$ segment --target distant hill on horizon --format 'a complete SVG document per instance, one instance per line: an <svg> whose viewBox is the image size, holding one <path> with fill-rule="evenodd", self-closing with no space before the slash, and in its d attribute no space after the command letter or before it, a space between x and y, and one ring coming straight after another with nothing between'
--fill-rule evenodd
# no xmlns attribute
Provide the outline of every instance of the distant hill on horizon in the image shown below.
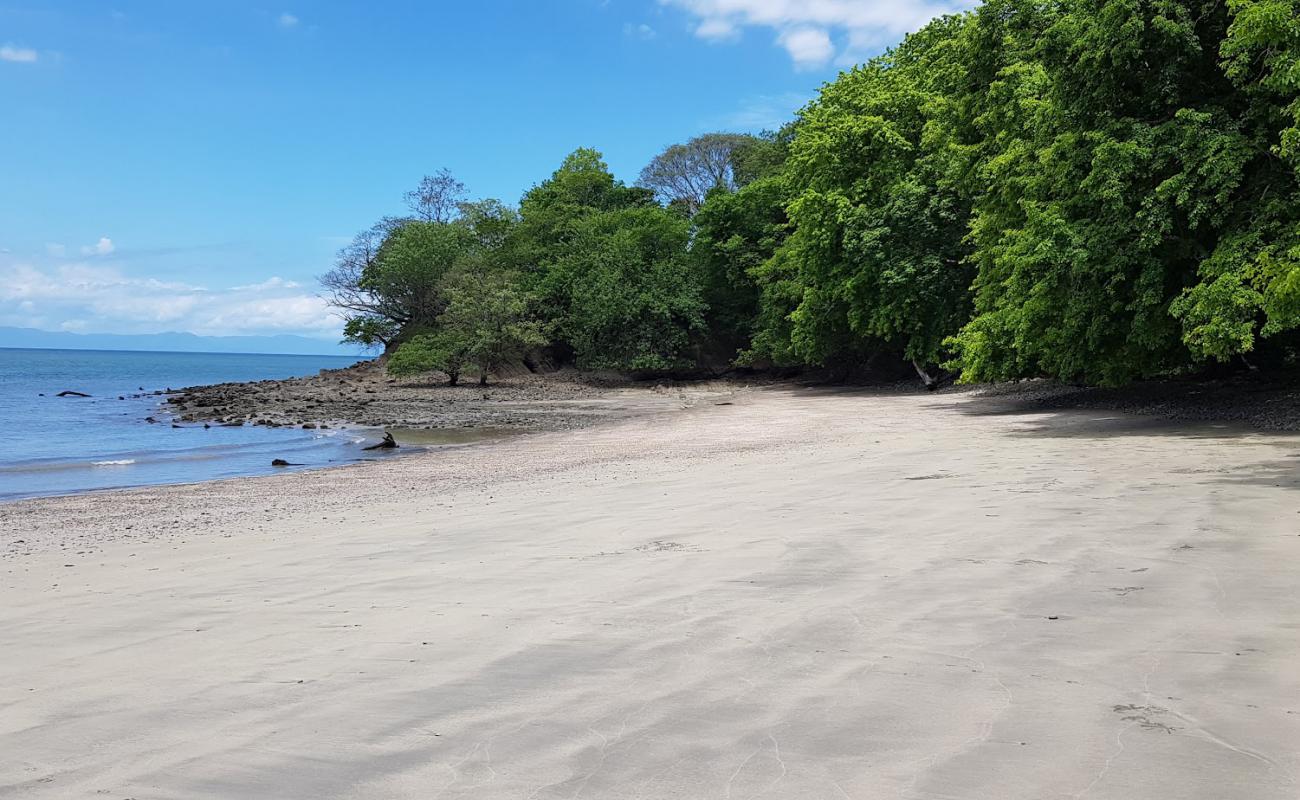
<svg viewBox="0 0 1300 800"><path fill-rule="evenodd" d="M109 350L176 352L247 353L298 355L331 355L363 357L367 354L354 347L350 347L332 342L294 335L252 336L202 336L190 333L170 332L151 334L86 334L0 326L0 348Z"/></svg>

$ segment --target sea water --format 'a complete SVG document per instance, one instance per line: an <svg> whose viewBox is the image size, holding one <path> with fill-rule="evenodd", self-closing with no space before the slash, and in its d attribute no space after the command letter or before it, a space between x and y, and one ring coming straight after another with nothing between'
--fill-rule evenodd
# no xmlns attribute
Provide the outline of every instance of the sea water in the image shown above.
<svg viewBox="0 0 1300 800"><path fill-rule="evenodd" d="M359 359L353 356L322 356L18 349L0 349L0 501L144 485L192 482L283 471L270 465L277 458L303 465L300 469L350 462L362 457L361 446L381 432L360 429L314 430L253 426L204 428L202 423L184 423L171 419L164 398L151 392L212 383L290 378L348 366ZM69 390L91 395L87 398L56 395Z"/></svg>

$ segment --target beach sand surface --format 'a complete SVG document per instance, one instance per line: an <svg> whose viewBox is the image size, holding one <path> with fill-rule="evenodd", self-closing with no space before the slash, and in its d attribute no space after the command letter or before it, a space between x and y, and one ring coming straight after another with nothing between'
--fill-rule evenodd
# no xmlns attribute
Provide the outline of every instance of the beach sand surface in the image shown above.
<svg viewBox="0 0 1300 800"><path fill-rule="evenodd" d="M0 798L365 798L807 800L888 798L1294 800L1300 790L1300 438L1091 412L1030 413L970 396L767 388L701 407L327 471L0 505Z"/></svg>

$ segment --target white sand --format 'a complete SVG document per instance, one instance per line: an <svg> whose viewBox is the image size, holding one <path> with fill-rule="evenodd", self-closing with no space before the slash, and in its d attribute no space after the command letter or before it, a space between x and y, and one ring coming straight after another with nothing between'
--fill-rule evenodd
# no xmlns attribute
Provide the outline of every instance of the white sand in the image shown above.
<svg viewBox="0 0 1300 800"><path fill-rule="evenodd" d="M718 406L405 460L318 473L0 506L0 797L67 798L756 798L887 798L1296 799L1300 772L1300 441L1274 435L1179 429L1104 415L977 415L971 399L761 390Z"/></svg>

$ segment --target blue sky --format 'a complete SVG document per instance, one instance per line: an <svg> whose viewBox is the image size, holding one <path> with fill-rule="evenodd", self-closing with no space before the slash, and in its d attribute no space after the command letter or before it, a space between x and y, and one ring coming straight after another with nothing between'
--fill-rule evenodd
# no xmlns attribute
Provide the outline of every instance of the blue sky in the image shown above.
<svg viewBox="0 0 1300 800"><path fill-rule="evenodd" d="M316 295L315 276L328 269L337 247L380 216L401 212L401 195L425 173L447 166L478 196L514 202L578 146L598 147L618 176L631 183L642 165L663 146L709 130L754 130L779 125L843 67L875 53L931 16L963 5L953 0L504 0L375 3L275 0L276 4L235 0L0 1L0 320L0 325L97 332L187 331L221 335L283 333L336 337L338 324Z"/></svg>

